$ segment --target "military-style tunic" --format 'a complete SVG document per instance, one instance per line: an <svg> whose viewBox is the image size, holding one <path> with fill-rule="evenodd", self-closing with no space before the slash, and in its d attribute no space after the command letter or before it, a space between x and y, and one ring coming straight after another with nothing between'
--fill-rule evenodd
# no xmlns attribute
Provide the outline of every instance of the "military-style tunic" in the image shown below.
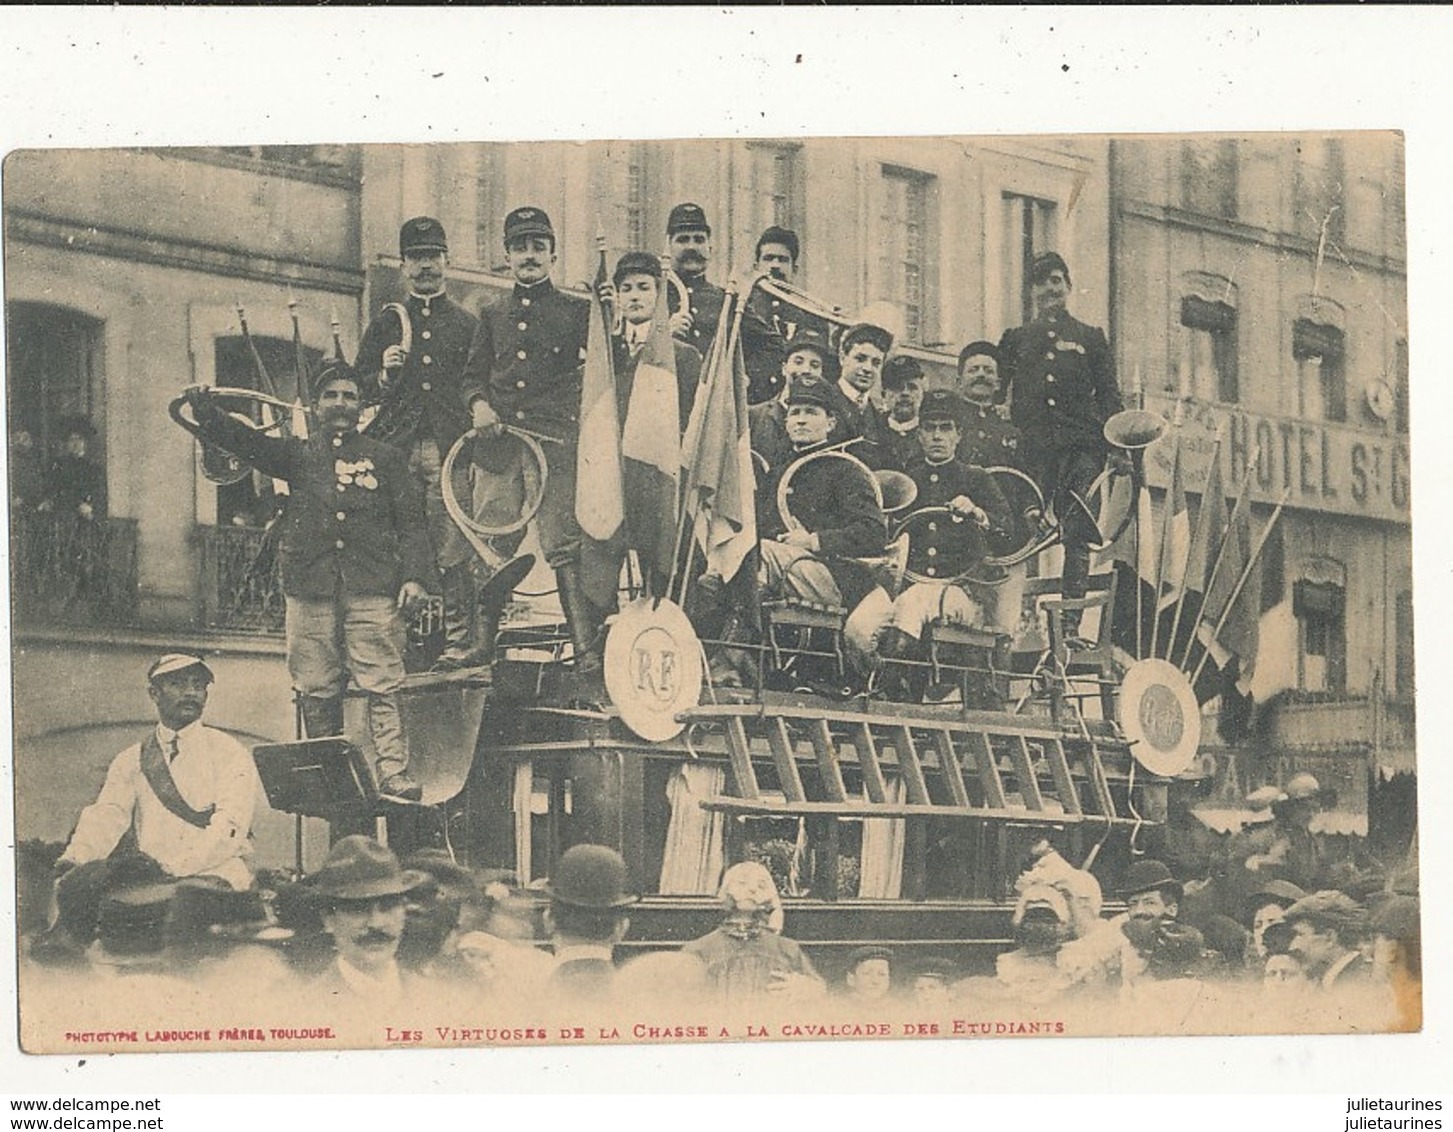
<svg viewBox="0 0 1453 1132"><path fill-rule="evenodd" d="M581 366L584 357L589 313L588 302L562 294L549 279L530 287L515 285L511 292L490 297L481 308L479 322L464 371L463 386L467 404L480 397L487 401L504 423L563 438L573 436L580 410Z"/></svg>
<svg viewBox="0 0 1453 1132"><path fill-rule="evenodd" d="M708 281L704 275L681 275L689 296L689 312L692 317L692 329L681 339L696 349L703 359L707 356L714 340L725 296L724 290ZM675 287L667 287L669 312L673 314L680 310L681 302Z"/></svg>
<svg viewBox="0 0 1453 1132"><path fill-rule="evenodd" d="M1077 320L1063 310L1046 319L1037 319L1024 326L1007 330L1000 343L1002 381L1012 397L1011 420L1022 432L1026 448L1061 452L1072 448L1104 453L1107 447L1101 431L1108 417L1124 408L1105 332Z"/></svg>
<svg viewBox="0 0 1453 1132"><path fill-rule="evenodd" d="M281 544L283 592L289 597L331 601L340 597L395 596L405 580L424 585L433 573L422 494L401 451L357 431L325 442L321 436L306 440L265 436L225 414L213 403L198 410L198 422L206 436L270 476L287 481L292 489Z"/></svg>
<svg viewBox="0 0 1453 1132"><path fill-rule="evenodd" d="M1022 435L1020 429L1010 421L995 407L967 403L965 417L962 423L962 435L956 454L958 459L968 464L983 467L1006 466L1020 468Z"/></svg>
<svg viewBox="0 0 1453 1132"><path fill-rule="evenodd" d="M934 515L911 524L908 570L930 578L954 578L975 566L988 551L986 533L971 520L956 521L947 515ZM1009 518L1009 506L992 478L981 468L953 459L941 464L931 464L921 455L904 469L918 487L914 508L947 506L956 497L966 496L989 515L991 526L1003 526Z"/></svg>
<svg viewBox="0 0 1453 1132"><path fill-rule="evenodd" d="M391 376L387 389L382 387L382 356L386 348L400 343L400 331L394 311L376 316L364 331L355 366L363 386L364 401L379 404L378 414L366 429L368 435L407 451L416 440L433 438L442 455L471 424L462 382L465 364L478 322L473 315L442 293L425 299L411 294L404 303L412 325L413 345L401 369Z"/></svg>
<svg viewBox="0 0 1453 1132"><path fill-rule="evenodd" d="M834 329L826 320L806 312L761 290L754 289L748 299L742 322L742 346L748 378L748 403L756 404L771 400L779 394L783 386L782 364L785 359L787 342L803 328L815 330L835 349L836 336L832 333Z"/></svg>
<svg viewBox="0 0 1453 1132"><path fill-rule="evenodd" d="M827 455L802 467L788 484L788 507L794 517L810 532L817 535L820 548L816 555L828 568L840 590L847 608L855 606L876 584L869 568L846 559L882 555L887 535L886 519L863 472L843 460ZM766 481L760 490L770 491L770 525L761 532L763 538L772 538L786 530L775 507L776 490L783 470Z"/></svg>

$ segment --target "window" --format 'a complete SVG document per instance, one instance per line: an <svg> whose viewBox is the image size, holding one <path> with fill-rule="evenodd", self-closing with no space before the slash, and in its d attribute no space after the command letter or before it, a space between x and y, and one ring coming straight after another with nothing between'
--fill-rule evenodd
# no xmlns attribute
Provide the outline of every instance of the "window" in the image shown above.
<svg viewBox="0 0 1453 1132"><path fill-rule="evenodd" d="M1055 242L1056 208L1054 202L1024 195L1005 193L1005 260L1007 273L1005 293L1013 305L1005 312L1007 325L1021 325L1033 319L1034 310L1030 277L1034 256L1042 251L1053 250Z"/></svg>
<svg viewBox="0 0 1453 1132"><path fill-rule="evenodd" d="M1239 389L1238 369L1237 314L1235 307L1226 302L1212 301L1196 296L1185 296L1181 304L1181 324L1184 329L1181 362L1180 391L1198 398L1233 403L1237 400Z"/></svg>
<svg viewBox="0 0 1453 1132"><path fill-rule="evenodd" d="M1334 138L1306 139L1298 143L1293 195L1295 212L1292 230L1298 234L1320 243L1325 232L1326 239L1338 244L1344 243L1346 228L1344 187L1346 178L1342 141Z"/></svg>
<svg viewBox="0 0 1453 1132"><path fill-rule="evenodd" d="M777 225L795 230L798 226L799 208L799 146L756 142L747 145L749 164L749 198L747 212L750 218L750 231L752 240L769 226Z"/></svg>
<svg viewBox="0 0 1453 1132"><path fill-rule="evenodd" d="M505 154L504 145L487 143L476 147L477 157L475 195L476 199L476 254L478 263L498 272L507 271L502 234L504 217L506 213Z"/></svg>
<svg viewBox="0 0 1453 1132"><path fill-rule="evenodd" d="M68 418L83 417L102 433L100 355L102 323L67 308L45 304L12 303L7 306L7 388L11 436L19 429L27 431L44 468L60 454ZM101 459L105 435L98 435L93 457Z"/></svg>
<svg viewBox="0 0 1453 1132"><path fill-rule="evenodd" d="M1293 355L1297 365L1301 416L1313 420L1343 421L1347 419L1346 387L1343 332L1335 326L1313 322L1305 318L1297 318L1293 328Z"/></svg>
<svg viewBox="0 0 1453 1132"><path fill-rule="evenodd" d="M933 291L930 273L933 256L930 226L930 200L935 178L912 170L883 166L879 220L878 299L891 303L904 313L904 337L911 342L922 343L930 339L934 321L932 308Z"/></svg>
<svg viewBox="0 0 1453 1132"><path fill-rule="evenodd" d="M1346 677L1345 590L1337 584L1302 580L1294 586L1293 611L1300 624L1299 688L1306 692L1339 694L1345 691Z"/></svg>
<svg viewBox="0 0 1453 1132"><path fill-rule="evenodd" d="M1410 591L1402 591L1397 596L1395 605L1396 695L1399 699L1411 701L1414 695L1415 681L1414 625L1412 596Z"/></svg>
<svg viewBox="0 0 1453 1132"><path fill-rule="evenodd" d="M613 245L621 250L643 250L660 248L663 240L664 224L653 226L650 222L650 203L654 198L650 172L650 150L648 144L640 141L613 142L606 146L604 177L600 199L611 204L614 210L614 224L608 232Z"/></svg>
<svg viewBox="0 0 1453 1132"><path fill-rule="evenodd" d="M1194 139L1182 142L1180 152L1180 178L1182 207L1188 211L1233 220L1238 216L1238 157L1237 142L1233 139Z"/></svg>

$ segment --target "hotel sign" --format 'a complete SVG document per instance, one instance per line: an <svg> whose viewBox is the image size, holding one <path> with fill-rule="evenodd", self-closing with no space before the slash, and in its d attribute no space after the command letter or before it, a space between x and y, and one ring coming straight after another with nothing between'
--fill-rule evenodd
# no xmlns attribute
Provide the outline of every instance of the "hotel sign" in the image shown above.
<svg viewBox="0 0 1453 1132"><path fill-rule="evenodd" d="M1146 475L1152 487L1168 486L1176 435L1180 437L1183 481L1188 492L1203 491L1218 430L1222 436L1221 463L1227 492L1234 495L1253 463L1250 484L1253 501L1274 503L1290 490L1289 507L1405 524L1410 521L1409 449L1406 435L1378 433L1337 424L1271 416L1224 406L1189 401L1182 412L1182 422L1146 452ZM1175 421L1175 399L1150 396L1147 406Z"/></svg>

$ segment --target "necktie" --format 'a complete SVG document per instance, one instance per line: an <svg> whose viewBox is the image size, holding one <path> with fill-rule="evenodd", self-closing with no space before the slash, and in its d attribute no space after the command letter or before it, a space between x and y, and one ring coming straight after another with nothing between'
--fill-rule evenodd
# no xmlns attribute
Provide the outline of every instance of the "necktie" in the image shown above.
<svg viewBox="0 0 1453 1132"><path fill-rule="evenodd" d="M170 738L167 753L167 760L169 766L175 761L178 754L178 741L175 735Z"/></svg>

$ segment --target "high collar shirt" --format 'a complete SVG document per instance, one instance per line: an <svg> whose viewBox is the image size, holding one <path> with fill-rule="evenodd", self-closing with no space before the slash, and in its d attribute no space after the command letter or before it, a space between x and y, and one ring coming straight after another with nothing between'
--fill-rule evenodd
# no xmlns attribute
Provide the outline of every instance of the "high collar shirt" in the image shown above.
<svg viewBox="0 0 1453 1132"><path fill-rule="evenodd" d="M206 828L199 828L172 814L155 794L140 767L141 742L128 747L112 761L97 800L82 812L63 857L79 865L107 858L129 829L134 829L138 850L156 861L171 877L216 876L238 889L248 888L252 881L250 832L260 785L252 758L244 747L229 735L196 722L176 733L158 723L156 735L181 797L196 810L216 807ZM173 738L176 742L176 756L170 757Z"/></svg>
<svg viewBox="0 0 1453 1132"><path fill-rule="evenodd" d="M1064 310L1005 332L999 346L1002 381L1011 398L1013 422L1021 429L1026 444L1037 450L1060 451L1077 448L1102 454L1108 447L1102 432L1106 420L1123 407L1111 351L1103 330L1078 321Z"/></svg>

